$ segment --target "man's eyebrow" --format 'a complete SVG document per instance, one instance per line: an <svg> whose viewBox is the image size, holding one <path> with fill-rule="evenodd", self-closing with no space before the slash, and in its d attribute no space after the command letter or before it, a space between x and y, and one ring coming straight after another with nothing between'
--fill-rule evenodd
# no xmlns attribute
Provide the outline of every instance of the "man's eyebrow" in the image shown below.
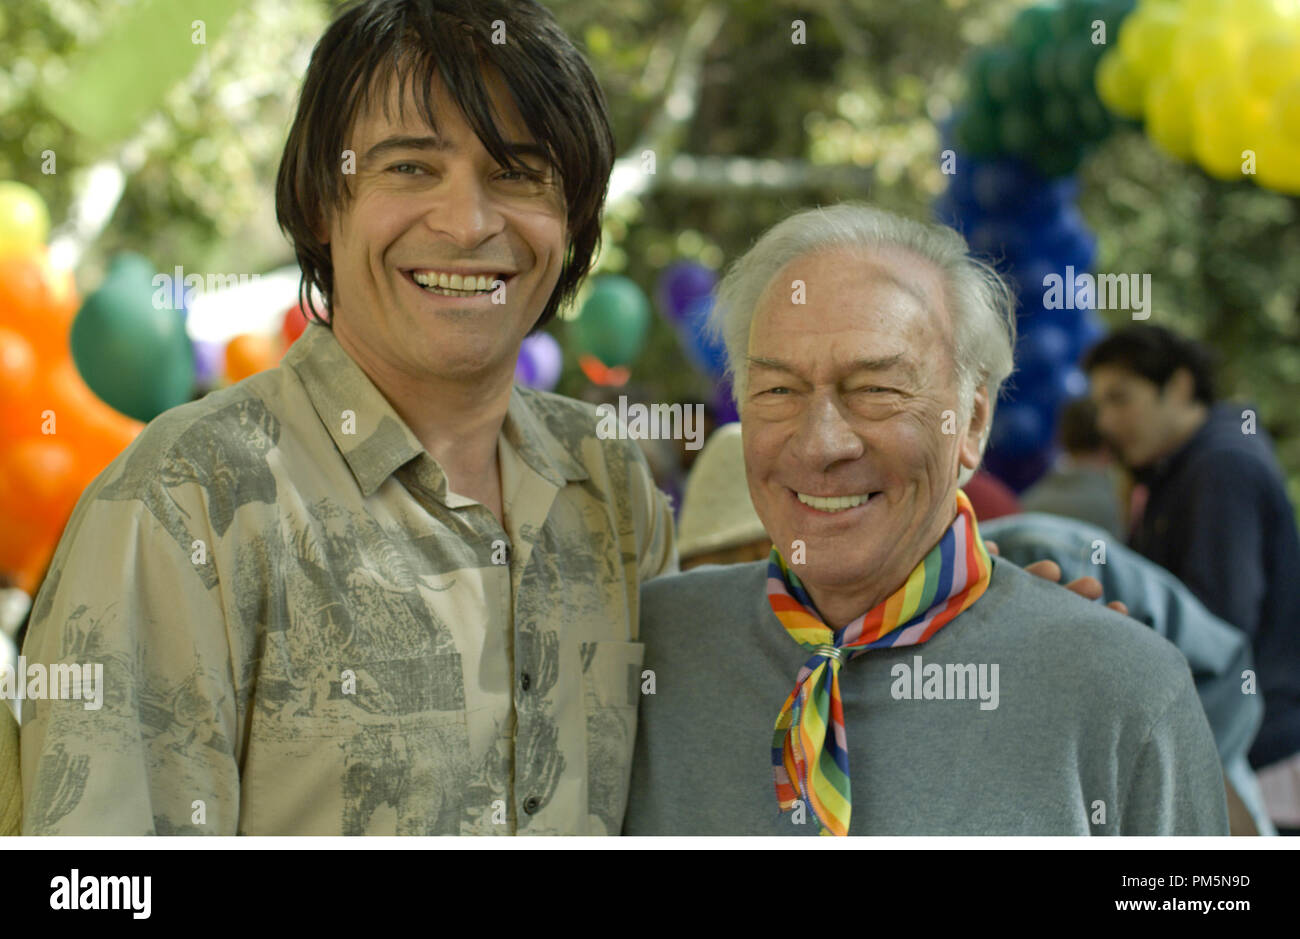
<svg viewBox="0 0 1300 939"><path fill-rule="evenodd" d="M394 151L411 150L422 150L440 152L452 151L456 148L451 142L435 135L396 135L383 139L367 150L364 159L368 161L374 160ZM507 142L506 146L519 158L536 158L549 163L550 156L543 147L537 144L528 142Z"/></svg>
<svg viewBox="0 0 1300 939"><path fill-rule="evenodd" d="M887 357L857 359L849 364L848 372L875 371L886 371L893 368L901 368L914 380L917 376L917 370L912 360L903 353L899 352Z"/></svg>
<svg viewBox="0 0 1300 939"><path fill-rule="evenodd" d="M760 356L746 355L747 361L751 367L756 366L767 369L797 375L797 370L791 365L780 360Z"/></svg>
<svg viewBox="0 0 1300 939"><path fill-rule="evenodd" d="M904 353L900 352L889 356L874 358L860 358L848 363L847 372L874 371L883 371L896 367L902 367L912 378L916 378L916 367ZM747 359L749 365L795 375L799 374L798 370L792 365L779 359L749 355Z"/></svg>
<svg viewBox="0 0 1300 939"><path fill-rule="evenodd" d="M386 138L377 143L366 151L365 160L371 160L393 151L402 150L420 150L447 151L452 149L452 145L442 138L431 135L398 135Z"/></svg>

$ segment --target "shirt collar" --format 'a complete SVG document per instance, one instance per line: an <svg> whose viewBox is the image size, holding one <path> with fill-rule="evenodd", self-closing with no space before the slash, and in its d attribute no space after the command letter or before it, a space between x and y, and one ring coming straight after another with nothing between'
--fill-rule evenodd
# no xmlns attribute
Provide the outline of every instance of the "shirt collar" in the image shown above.
<svg viewBox="0 0 1300 939"><path fill-rule="evenodd" d="M446 500L446 475L375 385L338 342L331 329L312 322L285 355L283 363L297 373L320 420L344 458L365 497L372 495L391 474L410 461L422 457L430 464L429 486L442 502ZM502 433L526 465L556 486L589 478L588 473L547 427L537 411L546 409L537 392L513 387Z"/></svg>

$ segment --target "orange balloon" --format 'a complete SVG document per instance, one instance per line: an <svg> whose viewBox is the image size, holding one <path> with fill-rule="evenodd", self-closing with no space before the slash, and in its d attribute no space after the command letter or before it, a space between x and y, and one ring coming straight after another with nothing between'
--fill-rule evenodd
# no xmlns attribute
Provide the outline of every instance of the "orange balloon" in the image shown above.
<svg viewBox="0 0 1300 939"><path fill-rule="evenodd" d="M40 357L68 354L70 331L79 303L71 273L53 268L49 261L47 249L42 248L33 252L0 256L0 325L16 331L26 338Z"/></svg>
<svg viewBox="0 0 1300 939"><path fill-rule="evenodd" d="M16 586L31 595L36 591L52 557L66 522L65 518L52 526L48 521L32 522L15 518L6 518L0 509L0 518L5 519L0 526L0 571L13 580Z"/></svg>
<svg viewBox="0 0 1300 939"><path fill-rule="evenodd" d="M0 397L11 399L30 394L37 376L37 365L35 353L30 344L20 333L8 328L0 327Z"/></svg>
<svg viewBox="0 0 1300 939"><path fill-rule="evenodd" d="M0 491L10 494L4 515L7 520L23 519L35 522L66 519L83 488L77 466L77 455L68 443L50 435L27 438L7 448L0 470Z"/></svg>
<svg viewBox="0 0 1300 939"><path fill-rule="evenodd" d="M232 338L227 344L225 354L225 366L226 376L231 383L238 382L256 373L275 367L278 363L281 352L276 341L270 337L253 333L245 333Z"/></svg>
<svg viewBox="0 0 1300 939"><path fill-rule="evenodd" d="M36 387L38 375L38 366L35 354L27 340L14 330L0 327L0 443L5 445L36 430L35 425L24 424L23 415L30 410L27 404Z"/></svg>
<svg viewBox="0 0 1300 939"><path fill-rule="evenodd" d="M113 409L99 398L85 383L70 356L66 354L46 370L37 390L23 410L24 425L36 428L35 432L43 434L52 429L53 435L69 444L79 456L78 465L86 473L85 482L89 481L126 447L139 432L143 425Z"/></svg>

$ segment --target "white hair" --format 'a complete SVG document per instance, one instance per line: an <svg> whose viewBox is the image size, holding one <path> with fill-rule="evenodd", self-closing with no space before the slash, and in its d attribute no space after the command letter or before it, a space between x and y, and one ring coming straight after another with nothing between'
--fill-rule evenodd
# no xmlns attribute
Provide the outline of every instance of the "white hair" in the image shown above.
<svg viewBox="0 0 1300 939"><path fill-rule="evenodd" d="M709 330L725 344L727 367L738 407L744 399L748 380L747 353L752 320L775 276L794 260L819 251L838 248L900 249L926 260L939 270L953 327L950 349L954 363L963 425L970 420L977 388L987 389L990 413L978 446L981 459L987 442L994 409L1002 385L1012 372L1015 337L1014 295L1005 280L989 265L972 256L963 235L946 226L914 220L871 205L846 203L799 212L767 230L747 253L733 263L718 286L716 302L710 315ZM958 482L964 485L975 472L964 468Z"/></svg>

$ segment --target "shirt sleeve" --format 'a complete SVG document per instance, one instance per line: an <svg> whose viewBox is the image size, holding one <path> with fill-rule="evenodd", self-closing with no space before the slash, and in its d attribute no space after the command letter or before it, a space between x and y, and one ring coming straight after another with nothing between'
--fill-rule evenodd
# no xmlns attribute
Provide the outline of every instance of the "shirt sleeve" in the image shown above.
<svg viewBox="0 0 1300 939"><path fill-rule="evenodd" d="M236 698L226 624L219 587L211 570L213 545L202 533L187 549L159 523L142 499L94 498L88 491L64 535L35 603L24 653L27 669L78 664L85 679L101 672L96 695L83 679L82 699L45 699L28 690L21 723L24 835L236 834L239 809ZM181 508L192 519L205 517L200 504Z"/></svg>
<svg viewBox="0 0 1300 939"><path fill-rule="evenodd" d="M1261 604L1266 588L1263 554L1264 538L1261 467L1251 456L1234 452L1219 452L1201 461L1185 512L1194 520L1179 574L1184 583L1213 613L1240 629L1253 639L1259 629Z"/></svg>
<svg viewBox="0 0 1300 939"><path fill-rule="evenodd" d="M1229 831L1226 798L1221 767L1214 740L1189 675L1185 674L1176 695L1154 724L1137 754L1121 812L1121 835L1228 835Z"/></svg>
<svg viewBox="0 0 1300 939"><path fill-rule="evenodd" d="M634 443L629 443L634 455L630 466L636 521L639 576L641 583L666 574L679 572L673 513L668 497L658 488L644 456Z"/></svg>

